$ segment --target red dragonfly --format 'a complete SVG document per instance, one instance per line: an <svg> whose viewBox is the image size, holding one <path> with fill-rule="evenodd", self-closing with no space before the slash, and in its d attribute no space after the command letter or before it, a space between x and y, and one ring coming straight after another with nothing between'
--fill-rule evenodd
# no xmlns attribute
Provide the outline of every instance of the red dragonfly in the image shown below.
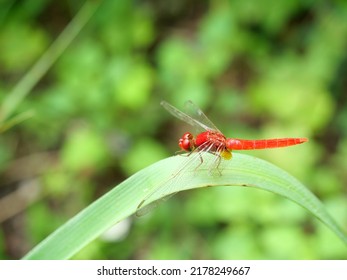
<svg viewBox="0 0 347 280"><path fill-rule="evenodd" d="M192 112L192 114L196 114L196 119L182 112L163 100L161 104L166 110L176 117L189 124L204 130L203 132L194 137L192 133L188 132L183 135L179 140L179 146L184 151L191 152L195 150L210 152L224 159L231 159L231 150L247 150L262 149L286 147L303 143L309 140L306 138L280 138L256 140L249 140L233 138L226 138L201 110L190 101L187 102L187 105Z"/></svg>
<svg viewBox="0 0 347 280"><path fill-rule="evenodd" d="M218 167L222 159L229 160L232 158L232 150L249 150L286 147L303 143L309 140L306 138L280 138L256 140L249 140L233 138L226 138L222 133L193 102L189 101L186 103L189 114L184 113L168 103L162 100L161 104L169 113L183 121L195 127L202 132L195 137L189 132L183 134L178 143L181 151L188 152L188 157L192 152L197 152L198 155L190 158L171 178L155 191L149 194L139 205L136 209L140 209L146 200L151 196L158 191L167 192L171 185L168 181L179 178L180 172L197 160L196 157L200 158L201 165L203 161L202 154L206 152L216 155L215 168L221 176L221 173L218 168Z"/></svg>

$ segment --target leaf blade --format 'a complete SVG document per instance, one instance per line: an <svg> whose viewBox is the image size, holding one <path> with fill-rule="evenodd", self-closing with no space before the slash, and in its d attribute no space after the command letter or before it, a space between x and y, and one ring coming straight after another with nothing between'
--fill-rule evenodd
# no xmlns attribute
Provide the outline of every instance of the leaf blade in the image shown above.
<svg viewBox="0 0 347 280"><path fill-rule="evenodd" d="M129 178L87 207L44 240L25 256L24 259L66 259L71 257L86 245L116 223L135 213L139 204L147 197L149 193L154 191L164 183L169 183L168 179L185 163L187 157L174 156L158 162L140 171ZM175 181L176 186L170 191L175 192L206 186L239 186L260 188L283 196L297 203L309 211L329 227L347 245L347 236L331 217L322 204L308 189L292 176L279 168L267 162L251 156L234 153L232 161L223 161L220 166L223 171L223 176L211 176L208 171L209 164L215 159L213 155L204 155L204 164L196 170L193 166L182 171L179 180ZM143 206L170 194L168 193L155 192ZM181 182L187 182L184 186Z"/></svg>

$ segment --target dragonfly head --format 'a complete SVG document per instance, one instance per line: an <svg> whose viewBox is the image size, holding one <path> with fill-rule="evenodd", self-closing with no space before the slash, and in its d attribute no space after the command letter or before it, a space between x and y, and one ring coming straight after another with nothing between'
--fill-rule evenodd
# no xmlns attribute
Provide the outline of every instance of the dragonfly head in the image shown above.
<svg viewBox="0 0 347 280"><path fill-rule="evenodd" d="M195 148L194 138L192 134L188 132L189 133L185 133L179 140L179 145L182 150L187 151L189 152L194 150Z"/></svg>

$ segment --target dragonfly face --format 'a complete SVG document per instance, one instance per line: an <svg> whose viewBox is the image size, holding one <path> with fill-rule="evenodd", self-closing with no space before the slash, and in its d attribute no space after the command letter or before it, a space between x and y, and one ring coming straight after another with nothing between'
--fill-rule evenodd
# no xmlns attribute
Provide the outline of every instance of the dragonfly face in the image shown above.
<svg viewBox="0 0 347 280"><path fill-rule="evenodd" d="M193 135L190 133L185 133L179 140L179 147L183 150L189 152L193 151L195 148L195 143Z"/></svg>

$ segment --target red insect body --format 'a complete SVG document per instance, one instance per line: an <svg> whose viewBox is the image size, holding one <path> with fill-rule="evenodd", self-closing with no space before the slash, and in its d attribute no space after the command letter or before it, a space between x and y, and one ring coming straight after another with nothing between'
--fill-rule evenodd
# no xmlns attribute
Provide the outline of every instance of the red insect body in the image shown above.
<svg viewBox="0 0 347 280"><path fill-rule="evenodd" d="M235 150L253 150L258 149L277 148L290 146L300 144L308 141L308 138L277 138L273 139L253 140L248 140L232 138L227 138L222 134L218 132L214 131L206 131L197 135L195 139L191 133L185 133L179 141L179 145L183 150L188 151L192 151L197 148L201 149L200 150L208 148L209 151L212 152L228 150L230 151Z"/></svg>
<svg viewBox="0 0 347 280"><path fill-rule="evenodd" d="M226 139L226 147L230 150L249 150L258 149L277 148L290 146L300 144L308 141L308 139L306 138L277 138L273 139L255 140L245 140L241 139L229 138L230 139Z"/></svg>

